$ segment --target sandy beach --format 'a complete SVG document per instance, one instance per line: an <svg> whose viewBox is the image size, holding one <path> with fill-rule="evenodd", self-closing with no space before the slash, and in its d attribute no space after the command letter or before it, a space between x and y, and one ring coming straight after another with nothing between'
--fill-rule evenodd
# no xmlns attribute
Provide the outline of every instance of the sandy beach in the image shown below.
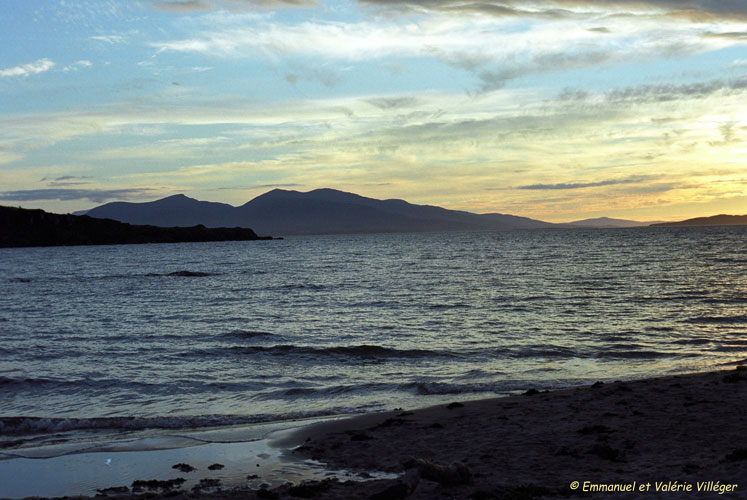
<svg viewBox="0 0 747 500"><path fill-rule="evenodd" d="M511 499L583 497L588 498L747 498L747 371L741 366L733 370L621 382L599 382L591 386L549 392L531 389L520 395L485 400L460 402L417 410L405 409L304 426L275 440L273 446L284 447L293 457L320 460L332 468L353 470L363 480L372 472L384 471L398 474L396 479L353 481L322 480L264 490L206 488L183 491L179 488L143 487L141 492L147 498L232 498L405 499ZM129 496L131 490L103 494L120 498Z"/></svg>

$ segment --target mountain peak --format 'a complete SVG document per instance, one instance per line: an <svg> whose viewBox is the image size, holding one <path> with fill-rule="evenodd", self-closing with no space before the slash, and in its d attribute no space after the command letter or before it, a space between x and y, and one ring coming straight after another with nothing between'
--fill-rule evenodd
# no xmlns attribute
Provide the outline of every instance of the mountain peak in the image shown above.
<svg viewBox="0 0 747 500"><path fill-rule="evenodd" d="M189 197L181 193L162 198L155 201L157 202L168 201L197 201L196 199L192 198Z"/></svg>

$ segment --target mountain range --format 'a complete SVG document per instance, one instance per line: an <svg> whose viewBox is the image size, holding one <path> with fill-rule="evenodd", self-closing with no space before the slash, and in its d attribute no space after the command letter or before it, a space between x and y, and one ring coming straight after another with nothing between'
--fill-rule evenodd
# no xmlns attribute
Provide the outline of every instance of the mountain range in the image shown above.
<svg viewBox="0 0 747 500"><path fill-rule="evenodd" d="M181 194L146 203L116 202L108 203L84 212L75 212L97 218L107 218L132 224L172 227L188 227L200 224L209 227L240 227L251 228L258 234L286 235L405 232L531 229L538 228L614 228L647 226L652 223L602 217L561 224L555 224L519 216L496 213L478 214L464 211L450 210L435 206L413 204L397 199L379 200L332 189L319 189L307 192L275 189L257 197L238 207L223 203L200 201Z"/></svg>
<svg viewBox="0 0 747 500"><path fill-rule="evenodd" d="M331 189L320 189L304 192L274 189L238 207L222 203L199 201L180 194L147 203L112 202L85 212L90 217L114 219L132 224L164 226L190 226L202 224L208 227L249 227L259 234L283 235L447 231L476 230L522 229L554 227L553 224L528 218L495 213L481 214L446 209L434 206L412 204L398 199L379 200Z"/></svg>

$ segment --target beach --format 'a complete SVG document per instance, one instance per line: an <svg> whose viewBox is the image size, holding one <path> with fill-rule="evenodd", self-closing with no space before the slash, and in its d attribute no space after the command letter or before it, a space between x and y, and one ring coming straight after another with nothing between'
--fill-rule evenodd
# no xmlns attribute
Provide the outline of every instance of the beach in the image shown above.
<svg viewBox="0 0 747 500"><path fill-rule="evenodd" d="M747 377L747 370L734 370L624 382L597 383L592 386L544 393L532 390L520 395L354 419L341 423L323 424L306 429L309 438L300 451L330 464L368 470L410 471L394 488L409 493L380 498L544 498L561 497L606 485L637 489L629 497L669 497L673 495L708 498L720 493L705 489L729 484L733 498L747 498ZM370 495L379 491L372 484L356 490ZM597 493L601 499L611 493ZM579 489L572 490L575 481Z"/></svg>
<svg viewBox="0 0 747 500"><path fill-rule="evenodd" d="M483 400L458 402L416 410L404 409L306 425L277 435L270 443L291 458L321 461L331 469L346 469L359 478L355 481L317 480L266 489L199 487L183 491L178 484L171 488L143 486L140 492L148 498L305 498L332 499L362 498L379 499L506 499L583 497L588 498L747 498L747 370L742 366L729 370L629 381L601 381L589 386L552 391L531 388L522 394ZM109 497L126 498L133 490L103 492ZM393 473L390 479L364 480L379 472Z"/></svg>

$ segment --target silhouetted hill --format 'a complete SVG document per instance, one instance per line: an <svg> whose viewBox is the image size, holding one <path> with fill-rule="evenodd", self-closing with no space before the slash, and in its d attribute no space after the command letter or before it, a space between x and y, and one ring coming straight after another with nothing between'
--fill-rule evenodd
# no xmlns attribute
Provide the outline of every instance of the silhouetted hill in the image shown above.
<svg viewBox="0 0 747 500"><path fill-rule="evenodd" d="M562 224L560 225L567 227L598 228L614 228L637 227L650 226L651 222L641 222L623 219L617 219L605 217L580 220Z"/></svg>
<svg viewBox="0 0 747 500"><path fill-rule="evenodd" d="M84 216L54 214L43 211L0 206L0 247L54 246L141 243L160 243L255 240L272 238L260 238L250 228L216 228L210 229L203 226L185 227L162 227L134 225L108 219L101 219Z"/></svg>
<svg viewBox="0 0 747 500"><path fill-rule="evenodd" d="M108 203L87 211L86 215L98 218L107 218L132 224L149 225L165 227L181 227L201 224L208 227L251 227L239 223L233 206L222 203L199 201L182 194L178 194L154 201L141 203L117 202Z"/></svg>
<svg viewBox="0 0 747 500"><path fill-rule="evenodd" d="M722 215L724 214L708 217L701 217L689 219L683 221L677 222L662 223L652 224L652 226L662 227L683 226L706 226L729 225L747 225L747 215Z"/></svg>
<svg viewBox="0 0 747 500"><path fill-rule="evenodd" d="M111 203L89 210L87 214L93 217L106 217L130 223L175 226L202 224L209 227L226 226L251 227L259 233L284 235L293 234L321 234L485 230L553 227L552 224L527 218L501 214L477 214L432 206L411 204L402 200L379 200L331 189L320 189L304 193L303 192L275 189L259 196L239 207L219 203L201 202L182 195L178 195L147 203Z"/></svg>

